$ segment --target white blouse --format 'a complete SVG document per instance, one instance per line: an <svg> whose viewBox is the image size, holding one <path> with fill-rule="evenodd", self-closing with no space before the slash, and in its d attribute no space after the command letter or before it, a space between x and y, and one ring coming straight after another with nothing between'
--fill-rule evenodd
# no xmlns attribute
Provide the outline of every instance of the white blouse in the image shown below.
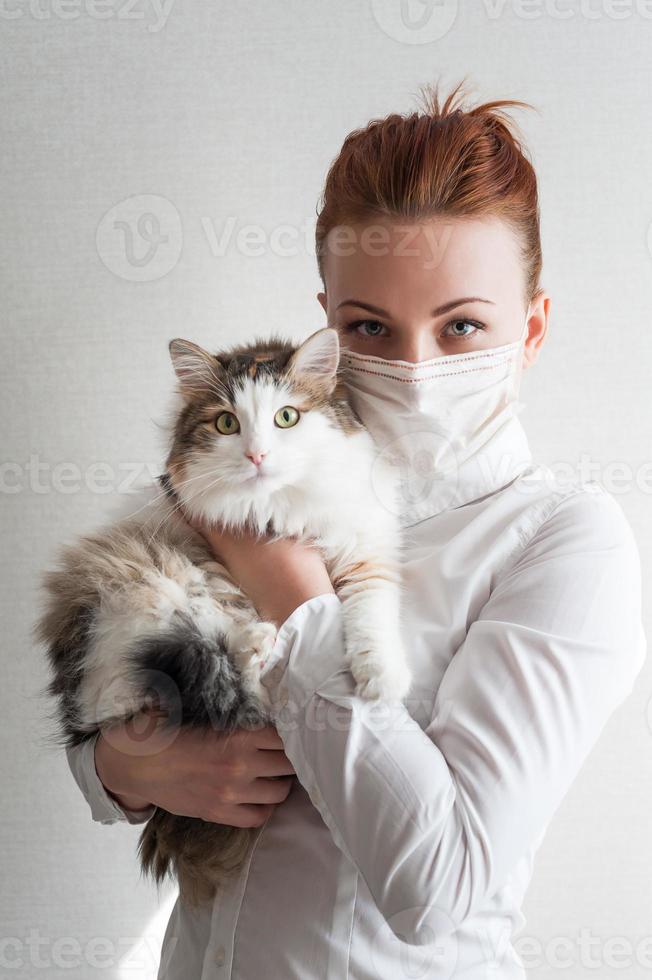
<svg viewBox="0 0 652 980"><path fill-rule="evenodd" d="M533 857L551 819L611 714L628 696L645 660L639 553L630 526L617 501L596 483L558 483L548 467L533 465L521 423L517 418L486 447L483 468L457 474L456 495L444 495L448 505L406 530L403 619L406 645L415 682L406 703L390 705L358 699L344 657L340 601L330 593L305 602L283 623L263 680L275 699L275 722L298 777L289 795L260 829L246 866L211 906L195 913L177 900L165 936L158 980L374 980L523 979L526 975L512 942L525 921L520 909L531 875ZM125 811L104 791L94 767L94 740L67 752L71 768L96 821L142 823L154 810Z"/></svg>

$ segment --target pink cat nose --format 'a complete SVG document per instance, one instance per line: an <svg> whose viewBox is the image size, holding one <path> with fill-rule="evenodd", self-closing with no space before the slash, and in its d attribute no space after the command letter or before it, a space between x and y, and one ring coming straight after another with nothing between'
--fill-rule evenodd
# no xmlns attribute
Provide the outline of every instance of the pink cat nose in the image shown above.
<svg viewBox="0 0 652 980"><path fill-rule="evenodd" d="M248 452L244 454L257 466L259 466L264 458L267 456L267 451L262 452Z"/></svg>

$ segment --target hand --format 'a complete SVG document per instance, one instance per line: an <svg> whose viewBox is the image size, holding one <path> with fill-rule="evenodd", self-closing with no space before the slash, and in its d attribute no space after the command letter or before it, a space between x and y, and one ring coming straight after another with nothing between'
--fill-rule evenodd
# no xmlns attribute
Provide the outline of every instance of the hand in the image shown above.
<svg viewBox="0 0 652 980"><path fill-rule="evenodd" d="M193 523L194 527L204 536L215 556L225 565L236 582L253 603L261 618L279 627L299 605L311 598L334 591L323 560L317 549L291 538L276 539L257 535L248 531L235 532L222 529L209 528Z"/></svg>
<svg viewBox="0 0 652 980"><path fill-rule="evenodd" d="M95 752L96 769L101 782L121 806L136 810L154 804L171 813L238 827L256 827L262 825L277 805L286 799L293 781L294 769L283 750L283 743L274 726L270 725L255 730L239 729L230 734L209 729L166 729L157 712L144 712L129 722L107 728L97 740Z"/></svg>

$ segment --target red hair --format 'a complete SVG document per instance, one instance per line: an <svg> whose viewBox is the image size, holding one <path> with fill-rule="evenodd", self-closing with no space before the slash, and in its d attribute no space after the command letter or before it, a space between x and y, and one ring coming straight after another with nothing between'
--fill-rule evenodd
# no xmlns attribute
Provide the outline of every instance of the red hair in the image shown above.
<svg viewBox="0 0 652 980"><path fill-rule="evenodd" d="M520 239L524 266L527 303L538 293L542 261L537 183L534 168L527 157L513 120L505 110L515 107L532 108L526 103L513 100L492 101L468 108L462 104L465 97L461 82L441 104L437 86L422 86L425 111L402 115L394 113L384 118L371 120L365 128L351 131L329 169L321 199L316 228L316 254L323 284L327 234L335 227L366 221L374 216L401 219L417 223L434 216L496 216L510 223Z"/></svg>

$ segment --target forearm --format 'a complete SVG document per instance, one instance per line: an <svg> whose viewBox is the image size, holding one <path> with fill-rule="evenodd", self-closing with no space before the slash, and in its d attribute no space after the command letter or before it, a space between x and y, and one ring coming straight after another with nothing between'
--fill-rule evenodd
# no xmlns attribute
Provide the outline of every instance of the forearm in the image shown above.
<svg viewBox="0 0 652 980"><path fill-rule="evenodd" d="M340 603L326 595L304 605L282 628L275 652L263 671L262 681L273 697L275 723L298 777L331 832L335 842L359 870L389 926L402 933L404 940L417 945L431 941L433 929L438 935L450 933L485 892L488 870L483 840L470 838L459 810L455 784L442 753L400 702L386 703L363 699L355 695L355 683L346 662Z"/></svg>

